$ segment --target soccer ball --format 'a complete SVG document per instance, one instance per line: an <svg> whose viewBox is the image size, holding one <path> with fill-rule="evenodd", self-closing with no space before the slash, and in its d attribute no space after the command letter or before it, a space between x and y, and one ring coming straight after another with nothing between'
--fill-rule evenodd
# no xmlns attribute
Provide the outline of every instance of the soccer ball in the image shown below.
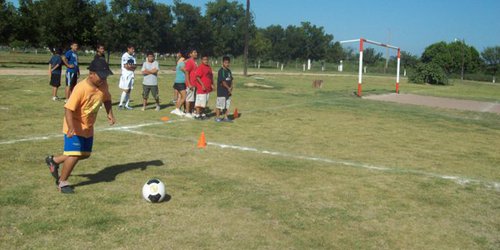
<svg viewBox="0 0 500 250"><path fill-rule="evenodd" d="M144 185L142 189L142 193L145 200L149 202L155 203L160 202L164 199L166 194L165 191L165 186L163 182L158 179L149 179Z"/></svg>

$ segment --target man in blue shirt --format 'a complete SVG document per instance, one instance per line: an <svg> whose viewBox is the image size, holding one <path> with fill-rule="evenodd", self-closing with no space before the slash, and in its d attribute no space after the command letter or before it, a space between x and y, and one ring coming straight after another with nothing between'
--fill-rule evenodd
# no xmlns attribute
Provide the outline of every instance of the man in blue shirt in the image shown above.
<svg viewBox="0 0 500 250"><path fill-rule="evenodd" d="M77 83L77 80L80 74L80 72L78 64L78 57L77 53L78 47L78 43L76 42L72 42L70 46L71 49L66 52L62 58L63 62L67 68L66 71L66 86L65 90L66 96L66 102L71 94L71 93L73 89Z"/></svg>

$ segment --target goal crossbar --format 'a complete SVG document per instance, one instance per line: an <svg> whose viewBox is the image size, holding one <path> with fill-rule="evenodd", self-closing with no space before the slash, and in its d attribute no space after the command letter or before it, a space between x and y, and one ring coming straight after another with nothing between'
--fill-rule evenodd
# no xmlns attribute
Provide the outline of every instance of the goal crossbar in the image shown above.
<svg viewBox="0 0 500 250"><path fill-rule="evenodd" d="M397 50L397 66L396 87L396 93L399 93L400 70L400 48L395 46L378 42L362 38L358 39L354 39L341 41L339 42L340 44L347 43L359 42L359 62L358 83L358 87L357 96L361 97L362 93L362 77L363 57L363 49L364 43L368 43L371 44L388 48Z"/></svg>

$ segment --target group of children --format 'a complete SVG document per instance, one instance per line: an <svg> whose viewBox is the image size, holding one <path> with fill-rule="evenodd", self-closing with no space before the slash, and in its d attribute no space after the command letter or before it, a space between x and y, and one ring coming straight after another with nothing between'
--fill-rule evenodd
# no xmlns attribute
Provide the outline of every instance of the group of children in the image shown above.
<svg viewBox="0 0 500 250"><path fill-rule="evenodd" d="M211 92L215 89L212 69L209 63L209 57L205 55L201 56L201 64L197 65L198 53L196 49L177 52L177 64L175 69L176 73L173 88L176 92L175 109L170 113L180 116L202 120L207 119L206 109ZM52 87L52 99L58 101L57 90L60 85L62 64L66 65L66 101L77 82L80 73L78 65L78 43L72 43L71 48L62 57L60 49L56 51L49 62L49 71L51 76L50 83ZM217 81L217 94L215 116L215 121L219 122L224 121L230 122L228 115L233 87L233 77L230 68L230 57L224 56L222 62L222 67L218 70ZM121 57L121 74L118 86L122 91L117 109L128 110L134 109L130 106L130 94L134 86L135 76L135 71L137 67L137 61L135 57L135 49L133 45L129 45L126 52ZM156 111L160 110L158 83L159 64L153 52L147 52L145 61L142 65L141 72L143 76L143 103L142 110L146 109L150 92L156 104ZM104 46L98 44L95 59L104 59Z"/></svg>
<svg viewBox="0 0 500 250"><path fill-rule="evenodd" d="M178 97L176 101L176 108L170 113L182 116L197 119L207 119L205 111L209 100L210 94L214 89L214 83L212 69L209 63L209 58L206 54L201 56L201 64L197 65L196 61L198 54L194 48L177 54L178 59L176 69L176 75L173 87L178 93ZM232 82L233 78L230 68L230 58L224 55L222 66L218 71L217 84L216 114L215 121L218 122L224 121L231 122L228 116L230 105L233 86ZM220 118L221 112L224 112L224 118ZM182 106L184 106L184 111L181 111Z"/></svg>

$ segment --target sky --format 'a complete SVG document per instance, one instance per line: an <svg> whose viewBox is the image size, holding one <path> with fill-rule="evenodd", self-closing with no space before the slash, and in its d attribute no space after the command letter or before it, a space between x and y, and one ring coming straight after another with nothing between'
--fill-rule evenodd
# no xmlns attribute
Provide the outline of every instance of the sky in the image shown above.
<svg viewBox="0 0 500 250"><path fill-rule="evenodd" d="M262 28L277 24L285 27L289 25L299 26L301 22L310 22L311 24L324 27L325 32L334 36L334 41L338 41L362 38L391 44L415 55L420 56L427 46L440 41L452 42L456 39L465 41L466 44L474 46L480 53L485 47L500 46L500 0L367 0L250 0L250 9L255 18L256 26ZM205 4L210 0L182 0L186 3L201 7L204 14ZM155 0L170 5L174 0ZM246 5L246 0L236 0L241 4Z"/></svg>

